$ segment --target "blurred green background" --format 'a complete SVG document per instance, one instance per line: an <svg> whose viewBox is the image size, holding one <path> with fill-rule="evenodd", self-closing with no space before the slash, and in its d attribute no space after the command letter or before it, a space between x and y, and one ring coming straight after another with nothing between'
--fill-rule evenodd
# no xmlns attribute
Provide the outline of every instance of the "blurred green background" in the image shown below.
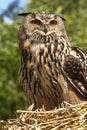
<svg viewBox="0 0 87 130"><path fill-rule="evenodd" d="M18 80L18 72L20 65L20 53L18 45L18 31L22 18L17 16L17 14L21 12L36 11L43 11L55 13L60 15L64 17L66 20L65 24L69 39L75 45L81 48L86 52L87 52L87 4L87 0L83 1L84 0L25 0L25 2L21 4L25 6L20 7L18 0L14 0L14 2L10 2L10 3L5 10L1 12L0 17L0 119L4 119L11 118L15 117L15 111L18 109L24 109L28 107L26 99L22 91L21 85L20 84ZM7 17L7 21L6 19Z"/></svg>

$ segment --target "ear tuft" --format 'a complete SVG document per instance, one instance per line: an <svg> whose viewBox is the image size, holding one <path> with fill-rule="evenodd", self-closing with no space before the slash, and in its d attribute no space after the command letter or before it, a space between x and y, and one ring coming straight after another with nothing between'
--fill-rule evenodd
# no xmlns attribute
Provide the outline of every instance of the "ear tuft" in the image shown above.
<svg viewBox="0 0 87 130"><path fill-rule="evenodd" d="M26 12L24 13L19 13L18 16L25 16L33 13L29 12Z"/></svg>
<svg viewBox="0 0 87 130"><path fill-rule="evenodd" d="M64 21L66 21L66 19L61 16L58 16Z"/></svg>

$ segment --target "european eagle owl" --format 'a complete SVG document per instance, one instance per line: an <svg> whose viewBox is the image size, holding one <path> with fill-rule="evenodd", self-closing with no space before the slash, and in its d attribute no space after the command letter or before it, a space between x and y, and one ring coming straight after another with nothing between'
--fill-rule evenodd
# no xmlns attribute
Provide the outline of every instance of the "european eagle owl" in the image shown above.
<svg viewBox="0 0 87 130"><path fill-rule="evenodd" d="M30 12L28 13L23 13L18 15L23 16L24 16L24 18L19 30L19 45L21 53L21 66L19 74L19 78L21 83L23 87L24 92L28 100L29 104L29 105L34 104L35 108L39 108L43 105L45 106L46 110L49 110L54 108L60 106L63 101L66 101L72 104L74 104L79 103L83 101L87 101L87 55L80 49L79 48L72 45L69 40L67 34L65 30L64 23L65 19L59 16L60 15L51 14L43 12Z"/></svg>

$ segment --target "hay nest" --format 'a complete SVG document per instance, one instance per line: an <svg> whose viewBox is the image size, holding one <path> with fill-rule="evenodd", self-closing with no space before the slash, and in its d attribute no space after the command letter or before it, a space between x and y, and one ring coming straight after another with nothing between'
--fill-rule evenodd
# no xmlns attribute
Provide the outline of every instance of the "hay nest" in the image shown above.
<svg viewBox="0 0 87 130"><path fill-rule="evenodd" d="M33 105L32 105L26 110L17 110L17 115L16 119L9 119L9 120L5 122L6 121L0 121L0 130L87 130L87 103L83 103L75 105L67 104L69 103L65 102L63 103L63 107L58 109L56 107L55 109L50 111L46 111L44 107L41 108L34 111L31 109L33 109Z"/></svg>

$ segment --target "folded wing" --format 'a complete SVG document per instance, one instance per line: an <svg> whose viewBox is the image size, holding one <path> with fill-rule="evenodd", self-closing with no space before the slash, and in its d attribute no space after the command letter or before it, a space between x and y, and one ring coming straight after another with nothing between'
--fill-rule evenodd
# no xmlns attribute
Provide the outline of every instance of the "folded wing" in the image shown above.
<svg viewBox="0 0 87 130"><path fill-rule="evenodd" d="M87 99L87 55L80 49L76 47L72 47L71 50L70 55L65 56L65 58L62 70L63 73L66 77L70 83L72 87L74 87L75 90L86 99Z"/></svg>

